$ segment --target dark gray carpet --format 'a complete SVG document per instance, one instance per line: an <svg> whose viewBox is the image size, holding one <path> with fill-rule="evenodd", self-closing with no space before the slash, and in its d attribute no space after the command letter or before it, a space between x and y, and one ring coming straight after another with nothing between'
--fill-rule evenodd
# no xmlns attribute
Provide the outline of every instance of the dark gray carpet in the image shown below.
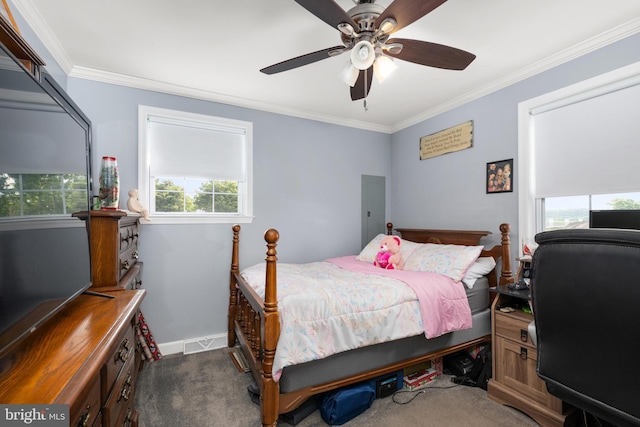
<svg viewBox="0 0 640 427"><path fill-rule="evenodd" d="M136 398L140 427L249 427L260 426L259 407L250 400L247 387L252 381L251 374L238 373L228 355L229 349L225 348L186 356L170 356L154 363L146 363L139 376ZM446 376L421 393L399 393L394 396L396 401L406 402L415 396L408 404L397 404L392 397L377 399L369 410L344 425L350 427L379 425L398 426L504 427L534 427L539 425L517 410L497 404L488 399L484 390L465 386L453 386ZM317 410L296 426L300 427L327 427ZM289 424L278 423L284 427Z"/></svg>

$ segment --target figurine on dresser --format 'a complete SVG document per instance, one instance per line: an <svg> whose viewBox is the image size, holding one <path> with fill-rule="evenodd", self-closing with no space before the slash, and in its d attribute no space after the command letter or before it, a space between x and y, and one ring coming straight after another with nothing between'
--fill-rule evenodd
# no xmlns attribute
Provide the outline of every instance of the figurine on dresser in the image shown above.
<svg viewBox="0 0 640 427"><path fill-rule="evenodd" d="M142 214L143 218L146 220L150 220L148 210L143 206L139 200L139 194L137 189L133 189L128 192L129 198L127 202L127 206L128 210Z"/></svg>

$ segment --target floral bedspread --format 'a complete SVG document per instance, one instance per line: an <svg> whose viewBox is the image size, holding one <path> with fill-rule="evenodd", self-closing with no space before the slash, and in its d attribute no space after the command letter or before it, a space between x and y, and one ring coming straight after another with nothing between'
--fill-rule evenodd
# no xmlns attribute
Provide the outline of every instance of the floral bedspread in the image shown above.
<svg viewBox="0 0 640 427"><path fill-rule="evenodd" d="M425 333L429 339L454 330L471 327L471 314L462 284L440 274L394 270L384 270L367 263L357 261L351 256L304 264L279 263L277 267L278 288L277 292L281 331L276 351L273 370L274 380L279 380L283 367L326 357L347 350ZM241 274L263 299L265 292L265 263L261 263L243 270Z"/></svg>

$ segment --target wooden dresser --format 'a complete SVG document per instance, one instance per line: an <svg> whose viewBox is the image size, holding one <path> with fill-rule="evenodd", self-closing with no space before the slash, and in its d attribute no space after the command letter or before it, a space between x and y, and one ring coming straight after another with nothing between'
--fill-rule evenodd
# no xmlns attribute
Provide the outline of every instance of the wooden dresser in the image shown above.
<svg viewBox="0 0 640 427"><path fill-rule="evenodd" d="M533 319L533 315L524 311L520 307L528 307L528 290L512 291L506 285L491 289L497 294L492 305L493 376L488 385L488 397L496 402L517 408L531 417L542 426L564 426L575 425L577 412L561 400L549 394L546 389L546 383L538 377L536 370L537 358L537 350L529 335L528 326ZM506 308L513 308L513 311L500 311Z"/></svg>
<svg viewBox="0 0 640 427"><path fill-rule="evenodd" d="M0 402L7 404L70 404L70 426L137 427L137 414L134 407L134 397L138 370L133 366L136 355L136 335L134 330L136 313L145 295L145 290L129 290L107 293L115 298L87 295L80 295L30 335L0 363Z"/></svg>
<svg viewBox="0 0 640 427"><path fill-rule="evenodd" d="M142 283L141 279L143 263L139 261L138 243L139 235L139 222L140 214L116 210L95 210L89 212L85 211L72 214L85 221L90 214L92 285L91 289L98 292L110 290L139 289Z"/></svg>

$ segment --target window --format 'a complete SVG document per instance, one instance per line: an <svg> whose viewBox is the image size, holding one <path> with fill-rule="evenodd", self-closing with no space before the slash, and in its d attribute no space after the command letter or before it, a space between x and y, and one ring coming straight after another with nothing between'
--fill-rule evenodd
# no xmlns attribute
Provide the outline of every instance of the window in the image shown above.
<svg viewBox="0 0 640 427"><path fill-rule="evenodd" d="M145 106L139 106L139 198L142 204L149 207L152 223L237 222L250 222L252 218L252 123Z"/></svg>
<svg viewBox="0 0 640 427"><path fill-rule="evenodd" d="M589 228L589 210L640 210L640 192L634 193L625 193L556 197L549 197L541 199L543 219L542 222L542 231L546 231L565 228Z"/></svg>
<svg viewBox="0 0 640 427"><path fill-rule="evenodd" d="M519 104L519 232L522 238L530 238L540 231L566 227L587 227L590 209L638 209L640 201L640 158L637 154L636 124L640 103L640 64L634 64Z"/></svg>

